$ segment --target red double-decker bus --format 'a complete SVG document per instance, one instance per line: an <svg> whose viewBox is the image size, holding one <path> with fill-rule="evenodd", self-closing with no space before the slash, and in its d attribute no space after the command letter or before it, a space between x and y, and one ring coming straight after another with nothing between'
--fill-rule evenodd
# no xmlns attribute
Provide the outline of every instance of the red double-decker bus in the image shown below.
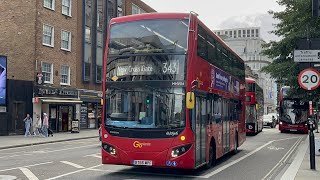
<svg viewBox="0 0 320 180"><path fill-rule="evenodd" d="M237 152L237 148L245 141L245 108L244 104L245 92L245 77L244 62L208 28L192 13L151 13L115 18L111 20L108 35L104 63L104 73L103 90L104 96L102 132L102 164L117 164L139 166L168 167L190 169L194 169L204 165L209 167L215 163L216 159L230 152Z"/></svg>
<svg viewBox="0 0 320 180"><path fill-rule="evenodd" d="M246 84L245 100L246 108L246 132L252 134L256 134L262 131L263 127L264 102L263 89L257 84L255 79L249 78L245 78Z"/></svg>
<svg viewBox="0 0 320 180"><path fill-rule="evenodd" d="M304 101L303 101L301 97L294 96L289 94L290 87L289 86L285 86L280 89L279 106L278 110L279 116L279 129L282 133L286 131L296 132L297 131L305 133L308 133L308 129L307 122L309 110L309 106L308 102Z"/></svg>

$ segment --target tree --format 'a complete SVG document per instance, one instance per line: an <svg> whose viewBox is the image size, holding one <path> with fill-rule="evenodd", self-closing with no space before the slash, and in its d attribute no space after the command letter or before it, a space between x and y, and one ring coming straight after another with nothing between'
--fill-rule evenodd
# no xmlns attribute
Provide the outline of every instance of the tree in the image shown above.
<svg viewBox="0 0 320 180"><path fill-rule="evenodd" d="M312 38L320 38L320 18L316 18L312 17L312 0L278 0L277 3L285 7L285 10L280 12L268 11L275 19L279 20L279 23L275 25L275 30L271 32L282 38L279 42L272 41L264 45L265 50L262 53L275 60L272 63L262 69L263 71L270 74L272 78L276 78L280 84L290 86L292 90L291 93L295 95L299 95L304 94L306 99L308 92L299 87L298 80L298 75L302 69L299 69L298 63L294 63L293 56L293 52L296 47L297 42L301 39ZM314 99L320 93L319 88L311 93L311 98Z"/></svg>

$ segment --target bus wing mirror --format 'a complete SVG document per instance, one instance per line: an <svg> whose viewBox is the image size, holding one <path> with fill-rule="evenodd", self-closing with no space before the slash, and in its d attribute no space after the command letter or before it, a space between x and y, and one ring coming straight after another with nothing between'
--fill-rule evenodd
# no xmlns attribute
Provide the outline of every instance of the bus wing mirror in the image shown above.
<svg viewBox="0 0 320 180"><path fill-rule="evenodd" d="M186 101L186 105L187 109L193 109L195 104L195 99L194 92L187 92Z"/></svg>

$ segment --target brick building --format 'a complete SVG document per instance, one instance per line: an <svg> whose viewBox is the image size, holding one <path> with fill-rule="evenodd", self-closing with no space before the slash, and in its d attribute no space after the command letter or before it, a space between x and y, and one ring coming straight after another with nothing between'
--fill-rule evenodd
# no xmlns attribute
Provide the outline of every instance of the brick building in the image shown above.
<svg viewBox="0 0 320 180"><path fill-rule="evenodd" d="M71 130L71 123L73 119L79 119L81 128L97 128L101 112L100 100L102 96L101 88L102 74L102 63L108 22L112 17L156 11L139 0L126 1L120 0L85 0L81 1L69 0L4 0L0 8L0 55L7 56L7 105L2 107L6 112L0 112L0 135L17 134L24 132L24 125L22 121L26 113L30 113L35 120L45 112L49 115L50 128L57 132Z"/></svg>

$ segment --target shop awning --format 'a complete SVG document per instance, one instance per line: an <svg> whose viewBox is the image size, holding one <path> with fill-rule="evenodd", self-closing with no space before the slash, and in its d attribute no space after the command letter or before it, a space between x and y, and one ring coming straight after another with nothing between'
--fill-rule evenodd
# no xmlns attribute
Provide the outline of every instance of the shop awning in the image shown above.
<svg viewBox="0 0 320 180"><path fill-rule="evenodd" d="M68 99L58 98L60 99L56 98L58 99L41 99L42 102L55 103L74 103L78 104L83 103L83 101L74 99Z"/></svg>

